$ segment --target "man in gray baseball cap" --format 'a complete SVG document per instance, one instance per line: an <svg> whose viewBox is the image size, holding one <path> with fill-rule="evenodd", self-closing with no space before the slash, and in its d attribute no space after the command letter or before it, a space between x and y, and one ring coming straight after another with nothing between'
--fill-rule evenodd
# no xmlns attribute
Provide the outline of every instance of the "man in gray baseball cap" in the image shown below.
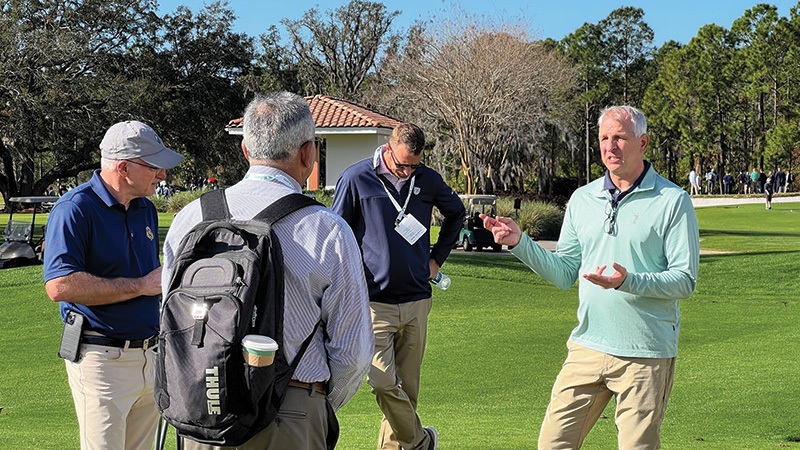
<svg viewBox="0 0 800 450"><path fill-rule="evenodd" d="M81 449L100 449L151 450L159 417L153 394L153 364L159 329L158 316L161 287L161 266L159 258L158 217L155 207L146 197L153 195L158 183L166 178L166 171L181 162L183 156L167 148L151 127L135 120L114 124L107 132L100 145L102 157L100 170L96 170L91 180L64 194L52 209L47 224L44 274L45 288L50 298L59 304L65 327L59 356L64 358L79 424Z"/></svg>

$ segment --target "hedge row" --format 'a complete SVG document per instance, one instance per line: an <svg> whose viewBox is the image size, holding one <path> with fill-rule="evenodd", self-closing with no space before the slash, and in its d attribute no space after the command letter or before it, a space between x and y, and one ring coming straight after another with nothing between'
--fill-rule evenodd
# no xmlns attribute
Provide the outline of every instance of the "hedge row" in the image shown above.
<svg viewBox="0 0 800 450"><path fill-rule="evenodd" d="M563 199L554 197L543 200L541 196L522 198L519 211L514 209L514 197L500 197L497 203L498 215L514 218L523 231L535 239L557 239L563 219ZM192 192L180 192L167 198L155 196L150 197L159 212L177 212L187 204L201 195L206 190L200 190ZM306 192L314 195L317 200L328 207L332 205L333 195L333 190L319 190ZM432 223L439 224L442 217L436 210Z"/></svg>

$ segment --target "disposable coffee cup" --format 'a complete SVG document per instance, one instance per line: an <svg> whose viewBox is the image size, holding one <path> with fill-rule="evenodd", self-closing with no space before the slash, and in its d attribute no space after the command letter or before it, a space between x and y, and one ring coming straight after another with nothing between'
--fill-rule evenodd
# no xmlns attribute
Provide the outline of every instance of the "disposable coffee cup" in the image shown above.
<svg viewBox="0 0 800 450"><path fill-rule="evenodd" d="M273 339L262 335L252 335L247 335L242 339L243 355L245 360L248 365L256 367L264 367L273 364L275 354L279 346Z"/></svg>

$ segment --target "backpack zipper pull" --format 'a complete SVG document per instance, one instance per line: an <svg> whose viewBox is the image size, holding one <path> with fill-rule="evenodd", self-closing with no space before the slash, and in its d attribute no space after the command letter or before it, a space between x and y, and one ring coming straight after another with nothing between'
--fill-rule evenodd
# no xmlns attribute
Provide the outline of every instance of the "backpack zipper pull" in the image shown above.
<svg viewBox="0 0 800 450"><path fill-rule="evenodd" d="M208 316L208 306L205 302L205 297L198 297L192 309L192 316L195 321L193 331L191 344L197 347L201 347L203 342L204 326Z"/></svg>
<svg viewBox="0 0 800 450"><path fill-rule="evenodd" d="M257 306L255 305L253 305L253 312L251 324L251 328L255 328L256 321L257 315Z"/></svg>

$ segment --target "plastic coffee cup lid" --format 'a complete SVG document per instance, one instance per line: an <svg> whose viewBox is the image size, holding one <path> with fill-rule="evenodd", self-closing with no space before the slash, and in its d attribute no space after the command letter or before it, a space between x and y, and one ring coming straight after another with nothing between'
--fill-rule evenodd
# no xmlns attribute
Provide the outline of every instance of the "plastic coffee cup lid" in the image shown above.
<svg viewBox="0 0 800 450"><path fill-rule="evenodd" d="M250 350L258 352L273 352L277 351L279 346L272 338L261 335L246 335L242 340L242 346Z"/></svg>

